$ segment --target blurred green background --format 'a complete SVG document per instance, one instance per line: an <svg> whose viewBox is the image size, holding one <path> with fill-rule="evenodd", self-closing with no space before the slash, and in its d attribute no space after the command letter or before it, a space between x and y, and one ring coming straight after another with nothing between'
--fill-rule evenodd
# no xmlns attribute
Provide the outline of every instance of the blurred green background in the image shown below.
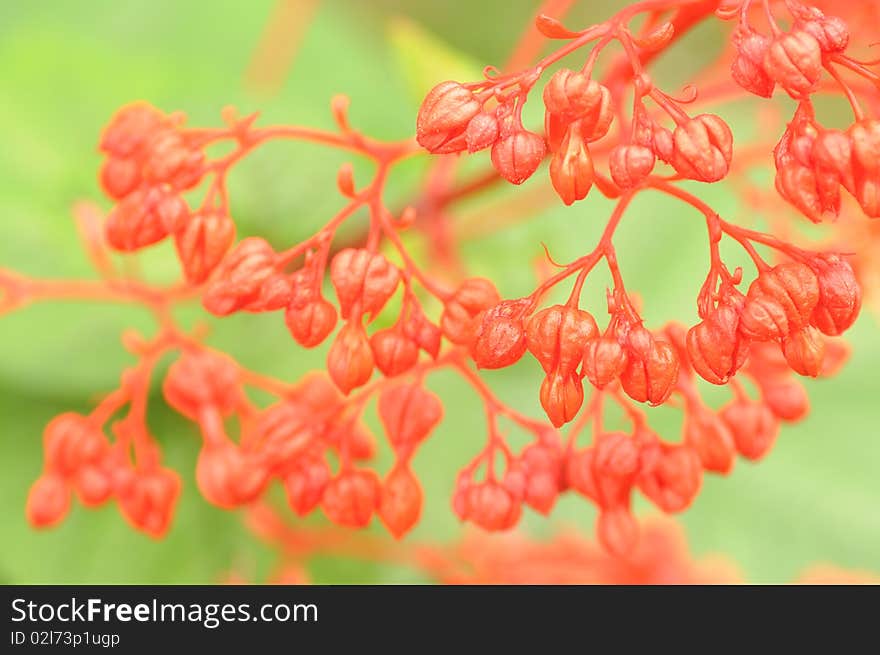
<svg viewBox="0 0 880 655"><path fill-rule="evenodd" d="M248 91L244 74L274 5L274 0L193 2L170 0L57 0L50 3L0 2L0 126L0 265L37 276L90 277L69 212L74 200L102 200L96 184L98 130L122 103L143 98L166 110L185 110L192 124L218 124L223 105L264 112L262 120L330 127L328 100L339 91L352 97L352 123L378 138L405 138L411 134L418 102L425 88L439 79L491 63L500 65L537 3L530 0L322 1L301 43L292 69L275 92ZM274 561L272 552L249 536L238 515L211 507L196 492L192 474L199 441L194 429L166 408L156 393L149 424L164 446L167 464L183 474L185 487L172 532L158 543L129 529L113 506L95 512L76 508L60 528L39 534L28 529L23 510L27 489L41 469L41 428L57 412L87 409L97 393L112 389L128 358L119 344L119 330L130 325L149 332L149 316L135 308L58 302L34 306L0 319L0 583L201 583L217 581L232 567L257 580L265 577ZM682 518L695 554L722 552L736 561L751 582L784 582L817 560L880 573L880 447L877 400L880 395L880 346L874 317L865 312L850 335L855 357L836 379L808 383L814 411L804 423L785 428L773 453L757 466L741 461L729 478L709 477L697 502ZM346 157L308 145L284 143L265 146L236 170L231 181L232 210L242 234L260 233L277 244L291 243L314 230L340 207L334 172ZM618 252L629 287L642 293L649 325L657 327L670 318L695 322L694 298L703 277L707 257L702 222L684 207L653 195L637 201L619 231ZM544 241L558 260L568 260L592 247L610 208L593 196L573 209L556 207L495 235L464 242L463 255L472 272L498 278L504 296L526 293L534 286L533 263ZM447 402L447 419L415 460L428 500L422 522L409 538L449 540L461 533L448 502L455 471L479 449L484 438L477 400L465 385L446 373L432 376L430 384ZM322 363L323 352L304 352L292 343L278 315L232 317L216 323L210 341L253 367L291 380ZM314 563L316 583L420 581L417 572L326 557ZM660 63L660 76L676 87L719 46L720 27L708 24ZM484 376L503 398L537 415L538 367L527 363ZM593 516L585 501L566 497L549 520L528 514L524 528L542 536L568 524L592 531ZM156 279L171 279L177 267L167 245L143 257L143 265ZM414 162L401 170L388 190L392 206L414 189L424 162ZM739 218L742 208L729 188L698 190L726 216ZM727 111L738 138L749 138L756 128L748 106ZM603 18L617 2L583 2L570 24ZM652 411L652 422L669 438L680 429L675 411ZM598 274L587 294L598 316L606 281ZM476 200L476 207L510 191L506 189ZM541 172L525 186L547 184Z"/></svg>

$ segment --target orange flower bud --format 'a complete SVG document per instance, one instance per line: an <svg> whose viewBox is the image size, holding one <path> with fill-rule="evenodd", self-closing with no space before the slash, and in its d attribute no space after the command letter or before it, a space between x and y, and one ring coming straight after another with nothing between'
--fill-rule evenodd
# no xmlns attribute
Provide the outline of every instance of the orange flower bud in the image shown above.
<svg viewBox="0 0 880 655"><path fill-rule="evenodd" d="M379 416L390 441L399 456L403 456L426 438L439 423L443 415L443 407L438 397L416 384L406 383L389 387L383 390L379 396L378 405Z"/></svg>
<svg viewBox="0 0 880 655"><path fill-rule="evenodd" d="M336 254L331 263L330 270L330 277L339 299L341 316L345 319L349 318L353 306L357 303L362 312L373 317L378 314L396 290L400 280L399 270L380 253L373 253L366 249L347 248Z"/></svg>
<svg viewBox="0 0 880 655"><path fill-rule="evenodd" d="M819 257L815 260L814 269L817 275L819 290L819 300L811 315L810 322L822 332L830 336L838 336L848 329L855 321L861 308L862 293L851 266L847 261L836 255L830 254Z"/></svg>
<svg viewBox="0 0 880 655"><path fill-rule="evenodd" d="M790 262L778 265L768 271L762 272L750 286L744 308L740 320L740 331L746 336L755 340L764 341L781 338L807 324L819 300L819 288L816 274L805 264L798 262Z"/></svg>
<svg viewBox="0 0 880 655"><path fill-rule="evenodd" d="M733 437L737 449L742 456L754 461L761 459L770 449L775 441L779 430L779 421L766 404L745 400L736 400L725 406L720 413L720 417L728 427Z"/></svg>
<svg viewBox="0 0 880 655"><path fill-rule="evenodd" d="M673 134L673 149L671 163L675 170L684 177L707 183L718 181L727 175L732 157L733 138L730 129L722 119L712 114L700 114L677 126Z"/></svg>
<svg viewBox="0 0 880 655"><path fill-rule="evenodd" d="M461 345L469 345L475 336L479 325L482 312L494 306L501 301L497 290L492 282L484 278L471 278L464 281L460 286L445 303L440 324L443 333L451 342Z"/></svg>
<svg viewBox="0 0 880 655"><path fill-rule="evenodd" d="M647 402L652 405L662 404L671 394L678 379L679 364L673 347L665 341L652 340L649 350L643 357L631 351L626 365L620 376L621 384L624 390L630 397L639 402Z"/></svg>
<svg viewBox="0 0 880 655"><path fill-rule="evenodd" d="M547 374L540 388L540 402L552 424L556 427L560 427L574 418L580 409L584 398L583 385L579 376L573 371L569 373L561 373L558 369Z"/></svg>
<svg viewBox="0 0 880 655"><path fill-rule="evenodd" d="M319 457L306 457L299 460L294 468L284 476L284 485L289 505L298 516L304 516L311 512L320 502L330 478L330 470L325 460Z"/></svg>
<svg viewBox="0 0 880 655"><path fill-rule="evenodd" d="M744 297L739 294L730 297L729 301L720 304L706 319L689 330L686 339L688 357L694 369L699 375L712 384L725 384L745 362L748 355L748 342L738 331L740 312L744 304Z"/></svg>
<svg viewBox="0 0 880 655"><path fill-rule="evenodd" d="M226 356L206 351L187 352L171 365L165 378L163 386L164 396L169 405L188 418L197 421L203 408L212 407L225 416L232 414L241 397L239 370L235 363Z"/></svg>
<svg viewBox="0 0 880 655"><path fill-rule="evenodd" d="M771 43L764 58L764 68L770 78L774 80L794 99L806 98L816 88L822 72L822 54L819 42L809 33L803 30L796 30L782 34Z"/></svg>
<svg viewBox="0 0 880 655"><path fill-rule="evenodd" d="M519 185L529 178L537 170L544 158L546 151L544 139L540 135L521 129L516 129L510 133L496 141L492 147L491 158L493 166L503 178L513 184Z"/></svg>
<svg viewBox="0 0 880 655"><path fill-rule="evenodd" d="M609 163L610 171L613 181L622 189L629 189L639 186L651 173L655 165L656 157L652 149L642 145L634 144L621 144L614 147L609 154Z"/></svg>
<svg viewBox="0 0 880 655"><path fill-rule="evenodd" d="M627 361L627 354L622 345L614 337L605 336L589 340L585 346L583 362L583 372L593 385L600 389L604 387L618 377L626 367Z"/></svg>
<svg viewBox="0 0 880 655"><path fill-rule="evenodd" d="M38 478L32 485L28 494L25 512L28 521L34 528L44 528L52 526L62 520L69 510L72 496L70 488L62 476L53 474L47 474Z"/></svg>
<svg viewBox="0 0 880 655"><path fill-rule="evenodd" d="M370 345L376 365L383 374L389 377L401 374L409 370L418 362L418 348L417 344L396 328L384 329L373 334L370 339Z"/></svg>
<svg viewBox="0 0 880 655"><path fill-rule="evenodd" d="M300 306L290 303L285 312L285 322L293 338L303 347L312 348L322 343L333 331L337 322L337 313L335 307L324 298L319 297Z"/></svg>
<svg viewBox="0 0 880 655"><path fill-rule="evenodd" d="M643 455L644 463L638 478L638 485L643 494L665 512L672 513L682 511L691 505L701 487L703 470L699 455L691 446L683 444L664 444L658 440L656 444L647 448Z"/></svg>
<svg viewBox="0 0 880 655"><path fill-rule="evenodd" d="M704 469L722 474L727 474L732 470L735 460L736 450L733 436L726 423L713 413L700 406L690 406L686 415L684 430L684 441L698 453Z"/></svg>
<svg viewBox="0 0 880 655"><path fill-rule="evenodd" d="M227 214L218 212L200 212L193 215L183 228L175 234L175 246L187 281L192 284L200 284L207 279L223 258L235 240L235 224Z"/></svg>
<svg viewBox="0 0 880 655"><path fill-rule="evenodd" d="M421 487L417 479L408 466L397 464L390 472L382 485L381 496L378 512L380 518L389 531L396 539L400 539L417 523L421 513L423 502L423 495Z"/></svg>
<svg viewBox="0 0 880 655"><path fill-rule="evenodd" d="M324 491L321 503L325 513L332 522L345 527L362 528L369 524L373 514L379 506L381 495L381 484L378 477L372 470L360 469L354 469L342 473L328 483Z"/></svg>
<svg viewBox="0 0 880 655"><path fill-rule="evenodd" d="M793 370L802 376L816 377L821 373L823 365L825 349L825 342L818 330L811 326L805 326L783 338L782 344L784 357Z"/></svg>
<svg viewBox="0 0 880 655"><path fill-rule="evenodd" d="M527 299L504 301L486 311L478 328L471 346L471 354L478 367L495 369L509 366L519 360L526 351L526 341L523 320L523 313L531 301Z"/></svg>
<svg viewBox="0 0 880 655"><path fill-rule="evenodd" d="M593 183L594 175L594 168L592 159L588 148L581 137L576 123L569 128L559 148L555 153L550 164L550 176L552 184L557 193L567 206L586 197Z"/></svg>
<svg viewBox="0 0 880 655"><path fill-rule="evenodd" d="M526 330L526 341L528 349L541 364L546 373L556 368L566 373L577 368L581 361L587 342L599 335L598 328L592 314L583 310L565 305L554 305L538 312L529 319Z"/></svg>
<svg viewBox="0 0 880 655"><path fill-rule="evenodd" d="M328 373L339 389L346 395L369 380L373 372L374 360L370 345L363 327L359 322L348 322L341 329L328 352L327 361Z"/></svg>
<svg viewBox="0 0 880 655"><path fill-rule="evenodd" d="M416 129L418 143L431 152L437 154L459 152L466 149L465 132L469 123L482 110L482 105L472 92L458 82L446 81L435 86L425 98L418 113Z"/></svg>
<svg viewBox="0 0 880 655"><path fill-rule="evenodd" d="M731 74L736 83L748 91L758 96L768 98L772 96L775 86L775 81L768 74L764 68L763 63L770 46L770 39L758 33L748 30L737 30L734 35L734 43L737 53L731 64Z"/></svg>

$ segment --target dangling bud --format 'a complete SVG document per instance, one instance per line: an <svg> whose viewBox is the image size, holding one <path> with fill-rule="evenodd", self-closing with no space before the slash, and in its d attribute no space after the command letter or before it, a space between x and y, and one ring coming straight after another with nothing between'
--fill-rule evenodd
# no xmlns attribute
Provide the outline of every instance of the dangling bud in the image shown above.
<svg viewBox="0 0 880 655"><path fill-rule="evenodd" d="M818 41L808 32L801 30L794 31L782 34L772 42L765 55L764 68L770 78L774 80L794 99L803 99L815 90L822 73L822 52Z"/></svg>
<svg viewBox="0 0 880 655"><path fill-rule="evenodd" d="M492 282L484 278L469 278L462 282L461 286L445 301L440 323L443 334L453 343L460 345L469 345L473 340L479 327L482 313L500 302L500 297L497 290Z"/></svg>
<svg viewBox="0 0 880 655"><path fill-rule="evenodd" d="M677 172L686 178L708 183L715 182L727 176L732 157L733 139L730 129L722 119L712 114L700 114L677 126L673 134L673 149L671 163Z"/></svg>
<svg viewBox="0 0 880 655"><path fill-rule="evenodd" d="M594 319L589 312L565 305L555 305L534 314L527 323L526 340L528 349L539 362L547 373L556 368L565 373L570 372L577 368L582 358L586 343L598 336L598 328Z"/></svg>
<svg viewBox="0 0 880 655"><path fill-rule="evenodd" d="M181 230L175 234L175 246L187 280L190 284L199 284L205 281L218 265L234 242L235 236L235 224L227 214L220 212L199 212L193 216Z"/></svg>
<svg viewBox="0 0 880 655"><path fill-rule="evenodd" d="M612 149L609 155L610 172L613 180L621 189L630 189L638 186L650 175L654 167L656 158L653 150L643 145L631 144L620 144Z"/></svg>
<svg viewBox="0 0 880 655"><path fill-rule="evenodd" d="M435 154L444 154L458 152L466 149L465 132L470 121L481 111L482 105L472 92L458 82L448 81L439 84L431 90L421 105L417 119L417 139L420 145Z"/></svg>
<svg viewBox="0 0 880 655"><path fill-rule="evenodd" d="M520 185L537 170L544 158L546 149L543 137L537 134L521 129L516 129L509 134L503 137L492 145L491 158L494 167L502 177L513 184Z"/></svg>
<svg viewBox="0 0 880 655"><path fill-rule="evenodd" d="M564 374L555 370L547 374L540 388L540 402L552 424L557 428L572 420L577 414L581 407L584 397L583 385L580 378L574 371Z"/></svg>
<svg viewBox="0 0 880 655"><path fill-rule="evenodd" d="M824 339L813 326L805 326L784 337L782 342L783 352L786 360L794 371L803 376L816 377L821 373L824 359L825 345Z"/></svg>
<svg viewBox="0 0 880 655"><path fill-rule="evenodd" d="M413 472L405 465L396 465L387 476L382 486L381 495L378 511L380 518L391 534L397 539L401 538L417 523L420 516L423 502L423 495L421 487Z"/></svg>
<svg viewBox="0 0 880 655"><path fill-rule="evenodd" d="M525 330L523 323L523 313L530 302L527 298L518 300L504 301L485 312L471 347L471 354L477 366L481 368L502 368L511 365L520 359L526 350Z"/></svg>
<svg viewBox="0 0 880 655"><path fill-rule="evenodd" d="M328 352L327 361L327 369L331 378L342 392L347 395L354 389L366 383L370 378L373 372L374 360L370 345L363 327L359 322L348 322L341 329Z"/></svg>
<svg viewBox="0 0 880 655"><path fill-rule="evenodd" d="M750 286L740 321L740 330L745 336L760 341L766 341L781 338L807 324L819 300L819 289L816 274L806 265L799 262L788 262L761 273Z"/></svg>
<svg viewBox="0 0 880 655"><path fill-rule="evenodd" d="M578 124L574 123L569 129L559 148L555 153L550 163L550 176L552 184L557 193L567 206L586 197L592 185L594 176L594 169L592 159L588 148L581 137Z"/></svg>
<svg viewBox="0 0 880 655"><path fill-rule="evenodd" d="M619 376L625 368L627 363L627 355L625 350L615 338L606 336L588 340L584 351L583 366L584 373L591 383L599 389L603 388Z"/></svg>
<svg viewBox="0 0 880 655"><path fill-rule="evenodd" d="M814 260L814 270L817 276L819 289L819 300L810 317L810 322L823 333L830 336L838 336L848 329L855 321L860 311L862 296L860 287L848 262L836 255L829 254L818 257Z"/></svg>

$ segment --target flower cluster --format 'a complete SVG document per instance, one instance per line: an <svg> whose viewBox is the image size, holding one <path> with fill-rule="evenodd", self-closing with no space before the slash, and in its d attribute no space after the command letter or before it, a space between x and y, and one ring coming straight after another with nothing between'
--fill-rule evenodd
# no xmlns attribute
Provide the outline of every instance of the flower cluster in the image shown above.
<svg viewBox="0 0 880 655"><path fill-rule="evenodd" d="M89 415L64 414L46 429L44 472L31 489L27 510L32 525L49 526L64 517L74 492L85 506L116 499L131 524L156 537L168 529L180 488L177 475L161 466L159 448L146 426L150 381L164 355L177 354L161 382L165 402L196 427L203 443L195 466L198 487L207 502L229 509L257 504L272 483L283 487L292 511L301 517L318 508L340 527L361 528L377 517L396 538L417 524L425 498L411 462L443 417L443 405L424 380L439 368L451 369L480 397L487 417L487 442L452 483L452 508L460 518L490 531L512 529L526 507L548 515L562 492L575 492L596 505L598 540L613 554L637 552L639 530L630 507L637 491L666 513L682 512L697 497L704 472L728 474L738 456L757 461L771 448L781 422L800 420L809 409L805 392L794 376L832 375L846 358L846 347L836 340L857 318L861 304L860 284L845 254L806 249L726 220L678 182L718 183L735 165L732 131L718 114L700 112L695 88L678 100L658 89L648 71L649 63L691 27L714 14L740 18L734 36L733 87L769 97L777 84L801 103L775 154L778 189L813 220L838 209L842 185L874 216L878 185L878 128L862 116L846 134L819 127L809 101L823 67L838 80L834 66L869 71L845 55L846 25L793 1L786 3L795 20L789 32L766 37L750 26L751 2L669 1L630 4L607 21L577 32L544 15L536 23L543 37L566 43L523 71L502 73L490 68L479 83L442 82L429 93L418 112L415 140L375 141L350 126L344 97L333 99L334 131L288 126L256 127L256 114L242 118L226 109L223 128L188 128L181 113L168 115L144 102L126 106L113 117L101 136L101 185L115 206L104 219L94 211L79 221L100 281L41 281L0 269L0 308L9 310L40 300L69 297L139 303L151 310L160 329L151 339L127 333L123 342L138 362ZM595 248L542 279L528 296L505 298L491 279L461 275L417 262L399 234L444 224L455 201L503 179L521 185L548 157L551 185L566 206L585 199L592 187L617 203ZM228 207L227 176L255 147L276 139L307 141L356 154L373 164L373 178L359 186L348 163L336 175L342 207L315 234L285 249L257 235L239 239ZM696 325L649 329L624 281L614 242L615 232L635 198L658 193L675 198L702 218L708 233L709 271L696 299ZM261 374L206 346L204 332L179 326L171 309L196 298L211 316L278 313L297 344L308 349L327 344L326 374L312 373L293 385ZM529 417L496 397L477 369L506 369L528 355L538 361L544 377L533 385L547 420ZM172 236L183 279L173 287L157 287L113 268L109 257L157 245ZM385 183L399 162L426 150L434 155L426 182L408 207L393 213L384 200ZM522 107L549 67L585 47L591 48L581 69L557 68L543 87L544 133L525 129ZM581 304L582 291L598 265L606 265L613 281L607 292L607 322ZM665 440L651 427L646 407L670 404L684 412L682 440ZM490 149L493 172L456 183L454 154ZM382 473L372 463L377 446L362 417L373 400L394 462ZM741 245L757 271L746 289L742 268L730 270L719 254L722 238ZM360 241L341 248L336 233L350 218L367 216ZM719 409L703 401L699 379L728 388L731 400ZM501 420L531 436L519 453L508 445ZM629 421L626 430L608 426L602 409L613 402ZM546 293L573 279L567 301L544 305ZM622 48L599 75L596 63L616 42ZM223 157L209 155L218 142L232 146ZM272 398L270 405L254 401L253 389ZM655 172L658 159L670 166L667 177ZM593 428L590 444L578 443L587 426ZM636 32L629 25L644 13L648 18Z"/></svg>
<svg viewBox="0 0 880 655"><path fill-rule="evenodd" d="M775 149L776 186L779 194L814 222L821 222L825 215L838 216L840 209L840 191L842 186L856 199L866 215L873 218L880 217L880 119L866 115L853 88L841 76L840 69L844 69L876 84L877 76L862 64L845 54L850 42L849 26L841 18L827 15L817 8L792 0L786 0L785 5L791 17L791 26L786 32L781 29L768 9L767 18L771 35L765 35L753 27L749 20L750 1L729 8L727 15L740 17L734 37L736 55L731 66L732 78L745 90L762 97L770 98L777 86L799 103L792 121ZM810 97L819 91L824 71L833 79L851 105L856 122L845 131L825 128L817 122Z"/></svg>

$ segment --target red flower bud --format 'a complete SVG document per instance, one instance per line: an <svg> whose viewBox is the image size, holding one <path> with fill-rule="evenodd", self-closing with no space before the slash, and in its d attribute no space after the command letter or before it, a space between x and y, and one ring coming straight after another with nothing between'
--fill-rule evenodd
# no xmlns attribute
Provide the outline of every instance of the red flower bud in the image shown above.
<svg viewBox="0 0 880 655"><path fill-rule="evenodd" d="M770 46L770 39L755 32L738 30L733 37L737 53L731 65L731 74L736 83L746 90L758 96L768 98L772 96L775 85L775 81L765 71L763 64Z"/></svg>
<svg viewBox="0 0 880 655"><path fill-rule="evenodd" d="M44 474L35 481L29 490L26 506L26 518L33 528L44 528L52 526L62 520L69 510L72 496L70 488L62 476L53 474Z"/></svg>
<svg viewBox="0 0 880 655"><path fill-rule="evenodd" d="M701 488L703 470L699 455L692 447L684 444L667 444L658 442L643 453L644 464L638 478L638 485L643 494L665 512L672 513L682 511L691 505Z"/></svg>
<svg viewBox="0 0 880 655"><path fill-rule="evenodd" d="M536 511L547 516L553 507L559 494L563 475L562 464L563 464L561 451L539 443L532 443L524 449L519 460L524 477L524 483L522 491L523 500Z"/></svg>
<svg viewBox="0 0 880 655"><path fill-rule="evenodd" d="M809 33L803 30L795 30L780 35L771 44L765 55L764 68L770 78L774 80L794 99L806 98L816 88L822 72L822 52L819 42Z"/></svg>
<svg viewBox="0 0 880 655"><path fill-rule="evenodd" d="M809 401L805 390L802 385L794 381L787 381L783 380L760 385L762 400L776 417L784 421L793 422L802 419L809 412Z"/></svg>
<svg viewBox="0 0 880 655"><path fill-rule="evenodd" d="M471 355L479 368L503 368L511 365L520 359L526 350L526 343L523 314L530 302L527 298L517 300L503 301L485 312L471 347Z"/></svg>
<svg viewBox="0 0 880 655"><path fill-rule="evenodd" d="M409 370L418 362L418 348L417 344L396 328L390 328L378 331L370 337L370 346L373 353L376 365L383 374L389 377L399 375Z"/></svg>
<svg viewBox="0 0 880 655"><path fill-rule="evenodd" d="M494 112L481 112L468 122L465 136L468 152L472 153L490 147L498 140L499 134L499 124Z"/></svg>
<svg viewBox="0 0 880 655"><path fill-rule="evenodd" d="M700 114L677 126L673 134L673 148L671 164L678 173L687 178L709 183L718 181L727 175L732 157L733 138L730 129L722 119L712 114Z"/></svg>
<svg viewBox="0 0 880 655"><path fill-rule="evenodd" d="M235 224L227 214L218 212L198 213L193 215L183 228L175 234L175 246L187 280L190 284L200 284L207 279L223 258L234 242L235 234Z"/></svg>
<svg viewBox="0 0 880 655"><path fill-rule="evenodd" d="M740 331L746 336L755 340L764 341L781 338L807 324L819 300L819 288L816 274L806 265L799 262L791 262L778 265L768 271L763 271L750 286L740 321Z"/></svg>
<svg viewBox="0 0 880 655"><path fill-rule="evenodd" d="M880 217L880 120L874 119L869 119L855 123L849 130L849 134L852 144L852 155L854 179L854 195L868 217Z"/></svg>
<svg viewBox="0 0 880 655"><path fill-rule="evenodd" d="M380 393L378 403L378 414L390 441L399 456L404 456L428 436L439 423L443 415L443 407L438 397L416 384L407 383L388 387Z"/></svg>
<svg viewBox="0 0 880 655"><path fill-rule="evenodd" d="M612 149L609 155L610 172L613 180L621 189L629 189L639 186L651 173L655 165L656 157L652 149L642 145L634 144L620 144Z"/></svg>
<svg viewBox="0 0 880 655"><path fill-rule="evenodd" d="M814 19L796 23L796 27L808 33L816 39L823 53L840 53L847 49L850 35L848 27L842 19L832 16L821 16Z"/></svg>
<svg viewBox="0 0 880 655"><path fill-rule="evenodd" d="M143 531L155 538L160 538L166 533L170 525L175 505L180 493L181 484L178 475L169 469L161 468L134 470L117 491L117 496L120 510L123 515L135 528Z"/></svg>
<svg viewBox="0 0 880 655"><path fill-rule="evenodd" d="M500 303L500 297L497 290L492 282L483 278L471 278L464 281L461 285L444 304L440 325L444 335L453 343L461 345L468 345L473 341L480 323L481 313Z"/></svg>
<svg viewBox="0 0 880 655"><path fill-rule="evenodd" d="M86 417L72 412L67 412L56 417L46 425L43 436L44 456L47 470L65 477L73 476L86 465L98 463L107 453L109 445L101 429Z"/></svg>
<svg viewBox="0 0 880 655"><path fill-rule="evenodd" d="M204 293L202 301L206 310L218 316L225 316L241 309L252 312L276 310L285 307L289 302L292 291L291 282L276 270L277 256L273 249L264 239L257 237L249 237L239 242L221 263L214 278Z"/></svg>
<svg viewBox="0 0 880 655"><path fill-rule="evenodd" d="M359 322L348 322L341 329L328 352L327 361L328 374L340 390L346 395L369 380L373 372L374 360L370 345L363 327Z"/></svg>
<svg viewBox="0 0 880 655"><path fill-rule="evenodd" d="M744 297L739 294L731 297L729 302L721 303L706 319L689 330L686 339L688 357L694 369L699 375L712 384L725 384L745 362L748 355L748 343L738 331L740 313L744 304Z"/></svg>
<svg viewBox="0 0 880 655"><path fill-rule="evenodd" d="M439 327L430 322L418 306L411 307L410 315L403 326L404 334L433 358L438 358L442 337L442 333Z"/></svg>
<svg viewBox="0 0 880 655"><path fill-rule="evenodd" d="M463 520L469 520L487 531L498 531L511 529L518 522L522 511L521 505L504 486L493 480L488 480L480 484L470 485L465 489L463 507L464 513Z"/></svg>
<svg viewBox="0 0 880 655"><path fill-rule="evenodd" d="M576 372L562 373L557 369L547 374L540 388L540 402L552 424L556 427L560 427L574 418L580 409L584 398L583 384Z"/></svg>
<svg viewBox="0 0 880 655"><path fill-rule="evenodd" d="M125 197L109 214L105 226L105 235L110 246L121 251L134 251L153 244L163 239L175 228L183 224L189 216L189 210L184 200L165 187L154 187L144 190L138 190Z"/></svg>
<svg viewBox="0 0 880 655"><path fill-rule="evenodd" d="M167 184L176 190L186 190L195 186L200 180L205 171L204 163L205 155L202 151L190 147L179 133L175 131L162 131L155 136L148 146L148 151L143 170L143 178L152 185Z"/></svg>
<svg viewBox="0 0 880 655"><path fill-rule="evenodd" d="M594 173L594 167L589 150L582 138L576 123L570 127L550 163L550 175L552 184L557 193L567 206L586 197L593 183Z"/></svg>
<svg viewBox="0 0 880 655"><path fill-rule="evenodd" d="M172 123L160 110L145 102L136 102L124 106L116 112L102 133L99 145L100 151L119 157L128 157L142 153L148 144L160 129L168 126Z"/></svg>
<svg viewBox="0 0 880 655"><path fill-rule="evenodd" d="M386 478L382 487L378 513L380 518L389 531L395 538L399 539L411 529L417 523L421 513L423 502L423 495L421 487L413 472L405 465L395 465Z"/></svg>
<svg viewBox="0 0 880 655"><path fill-rule="evenodd" d="M465 132L469 123L482 110L482 103L466 88L458 82L448 81L439 84L430 91L421 105L417 119L417 141L430 152L437 154L460 152L466 148Z"/></svg>
<svg viewBox="0 0 880 655"><path fill-rule="evenodd" d="M336 254L331 263L330 277L339 299L341 316L348 319L356 302L362 313L369 314L371 318L378 314L395 291L399 283L400 275L398 268L392 264L381 254L362 249L347 248Z"/></svg>
<svg viewBox="0 0 880 655"><path fill-rule="evenodd" d="M294 469L287 473L284 479L284 485L289 505L298 516L304 516L310 513L320 502L330 478L330 470L325 460L318 457L307 457L300 460Z"/></svg>
<svg viewBox="0 0 880 655"><path fill-rule="evenodd" d="M627 363L620 375L621 384L624 390L630 397L639 402L647 402L652 405L662 404L672 392L678 377L679 364L673 347L668 342L651 339L650 346L645 354L640 354L630 350Z"/></svg>
<svg viewBox="0 0 880 655"><path fill-rule="evenodd" d="M732 470L735 460L736 450L733 436L726 423L721 420L717 415L700 406L690 406L685 418L684 435L685 443L692 447L697 453L704 469L722 474L727 474Z"/></svg>
<svg viewBox="0 0 880 655"><path fill-rule="evenodd" d="M589 78L585 74L567 69L560 69L550 79L544 89L543 96L548 115L558 116L565 124L580 120L582 136L588 141L598 140L608 132L613 116L610 91L603 85Z"/></svg>
<svg viewBox="0 0 880 655"><path fill-rule="evenodd" d="M303 347L312 348L322 343L333 331L337 322L337 313L335 307L322 297L318 297L301 305L291 301L285 312L285 322L293 338Z"/></svg>
<svg viewBox="0 0 880 655"><path fill-rule="evenodd" d="M539 362L547 373L556 368L565 373L572 371L580 364L587 342L598 336L598 328L593 317L589 312L566 305L554 305L538 312L529 319L526 330L526 341L528 349Z"/></svg>
<svg viewBox="0 0 880 655"><path fill-rule="evenodd" d="M544 158L546 151L544 139L540 135L521 129L517 129L496 141L492 147L491 154L492 164L501 176L511 183L517 185L521 184L526 180L537 170Z"/></svg>
<svg viewBox="0 0 880 655"><path fill-rule="evenodd" d="M100 168L100 184L107 195L112 199L120 200L138 187L141 181L140 163L134 158L124 158L111 156L106 159Z"/></svg>
<svg viewBox="0 0 880 655"><path fill-rule="evenodd" d="M230 442L223 442L215 444L206 444L199 453L196 470L196 479L200 492L212 504L228 509L253 501L263 492L268 479L268 472L256 461Z"/></svg>
<svg viewBox="0 0 880 655"><path fill-rule="evenodd" d="M811 326L805 326L784 337L782 342L783 352L786 360L794 371L803 376L816 377L822 372L825 349L825 342L818 330Z"/></svg>
<svg viewBox="0 0 880 655"><path fill-rule="evenodd" d="M720 417L728 427L733 437L737 449L742 456L754 461L761 459L771 448L778 434L779 428L779 422L770 409L763 403L746 400L736 400L725 406L720 413Z"/></svg>
<svg viewBox="0 0 880 655"><path fill-rule="evenodd" d="M326 515L333 522L344 527L361 528L369 524L374 512L379 506L381 495L381 484L378 477L372 470L362 469L354 469L342 473L328 483L324 491L321 504Z"/></svg>
<svg viewBox="0 0 880 655"><path fill-rule="evenodd" d="M819 287L819 300L811 315L810 322L822 332L830 336L839 336L854 323L860 311L862 296L861 290L851 266L847 261L836 255L830 254L816 258L814 265Z"/></svg>
<svg viewBox="0 0 880 655"><path fill-rule="evenodd" d="M587 342L584 352L583 367L584 373L594 386L600 389L604 387L619 376L623 371L627 362L626 351L617 340L611 337L604 336Z"/></svg>
<svg viewBox="0 0 880 655"><path fill-rule="evenodd" d="M186 353L171 365L165 378L163 386L164 396L169 405L188 418L197 421L203 408L212 407L225 416L232 414L241 397L239 374L236 364L226 356L204 351Z"/></svg>

